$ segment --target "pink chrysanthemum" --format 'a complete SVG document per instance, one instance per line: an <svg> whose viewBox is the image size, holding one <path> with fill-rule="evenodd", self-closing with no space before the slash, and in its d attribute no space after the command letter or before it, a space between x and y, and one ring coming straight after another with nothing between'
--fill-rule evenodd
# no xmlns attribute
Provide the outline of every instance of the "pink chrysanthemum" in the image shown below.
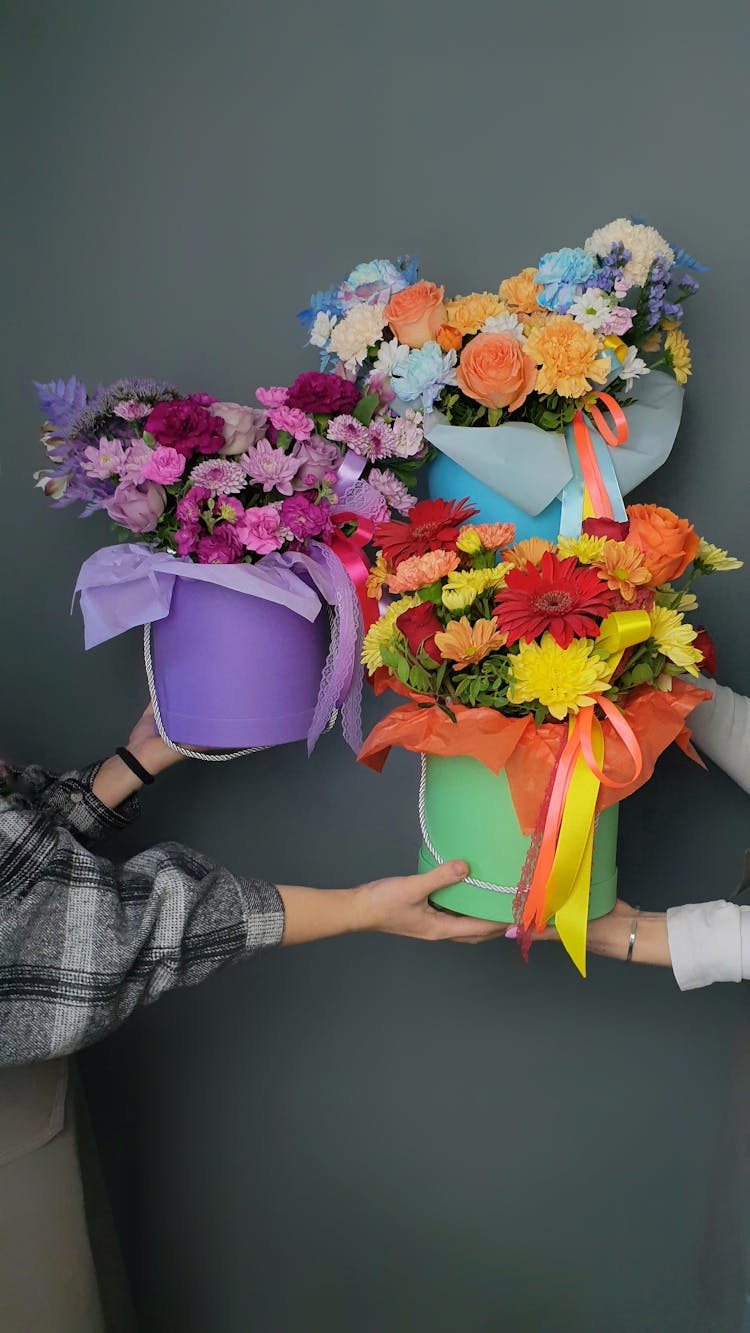
<svg viewBox="0 0 750 1333"><path fill-rule="evenodd" d="M352 416L347 414L343 414L336 417L330 422L327 432L328 440L341 444L361 456L367 456L370 443L370 435L368 429Z"/></svg>
<svg viewBox="0 0 750 1333"><path fill-rule="evenodd" d="M368 476L369 483L386 501L390 508L402 514L407 514L417 503L416 497L409 492L407 488L393 472L388 469L373 468Z"/></svg>
<svg viewBox="0 0 750 1333"><path fill-rule="evenodd" d="M213 494L223 493L228 495L237 493L244 489L247 483L247 474L240 464L221 458L213 458L199 464L193 468L190 477L190 483L204 487Z"/></svg>

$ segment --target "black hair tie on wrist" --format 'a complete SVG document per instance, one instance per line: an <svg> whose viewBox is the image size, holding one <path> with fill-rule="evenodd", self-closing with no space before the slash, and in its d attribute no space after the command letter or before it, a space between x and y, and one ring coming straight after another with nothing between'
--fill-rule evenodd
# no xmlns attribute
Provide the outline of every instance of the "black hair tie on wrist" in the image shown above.
<svg viewBox="0 0 750 1333"><path fill-rule="evenodd" d="M148 772L134 755L125 747L118 747L116 753L125 764L142 783L146 785L151 785L155 780L154 775Z"/></svg>

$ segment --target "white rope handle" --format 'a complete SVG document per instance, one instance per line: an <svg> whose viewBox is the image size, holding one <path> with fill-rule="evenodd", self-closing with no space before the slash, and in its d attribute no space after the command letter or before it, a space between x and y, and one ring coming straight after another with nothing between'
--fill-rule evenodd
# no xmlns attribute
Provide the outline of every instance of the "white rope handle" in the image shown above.
<svg viewBox="0 0 750 1333"><path fill-rule="evenodd" d="M427 830L425 805L426 801L427 756L422 753L419 795L419 818L422 837L425 846L437 865L445 864L444 859L439 855L434 847ZM515 894L518 886L502 886L468 877L461 882L492 892L504 894Z"/></svg>
<svg viewBox="0 0 750 1333"><path fill-rule="evenodd" d="M158 701L152 657L151 624L144 624L144 664L156 728L163 742L172 750L185 756L208 762L224 762L264 751L274 747L268 746L247 747L227 752L204 752L180 745L170 739L165 731ZM324 731L324 735L333 728L338 716L338 710L334 709Z"/></svg>

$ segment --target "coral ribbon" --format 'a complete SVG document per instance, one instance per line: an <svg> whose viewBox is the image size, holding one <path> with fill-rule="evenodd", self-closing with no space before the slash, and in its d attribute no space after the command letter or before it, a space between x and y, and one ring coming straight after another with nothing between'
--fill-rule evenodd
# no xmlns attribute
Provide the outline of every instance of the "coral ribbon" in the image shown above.
<svg viewBox="0 0 750 1333"><path fill-rule="evenodd" d="M597 461L594 445L583 411L578 408L573 419L573 430L575 443L584 483L583 517L614 518L612 504ZM610 394L598 393L590 406L589 411L598 432L607 444L614 448L625 442L628 437L627 420L621 407ZM609 424L598 404L602 403L611 415L613 425Z"/></svg>
<svg viewBox="0 0 750 1333"><path fill-rule="evenodd" d="M623 714L611 701L601 697L596 701L625 747L632 762L632 772L616 781L603 774L604 736L593 704L581 709L569 722L568 739L557 765L538 858L523 911L523 925L528 930L533 924L540 932L553 915L560 939L581 974L585 976L586 934L596 807L600 786L623 790L639 778L644 763L637 738ZM603 622L600 639L614 670L626 648L647 638L651 628L648 614L642 611L616 612Z"/></svg>
<svg viewBox="0 0 750 1333"><path fill-rule="evenodd" d="M374 531L374 524L364 516L353 512L340 512L333 515L334 530L330 546L345 568L354 586L362 613L366 632L378 617L378 606L377 599L367 596L366 585L371 566L364 553L364 549L372 539ZM356 531L347 537L343 531L343 526L354 523Z"/></svg>

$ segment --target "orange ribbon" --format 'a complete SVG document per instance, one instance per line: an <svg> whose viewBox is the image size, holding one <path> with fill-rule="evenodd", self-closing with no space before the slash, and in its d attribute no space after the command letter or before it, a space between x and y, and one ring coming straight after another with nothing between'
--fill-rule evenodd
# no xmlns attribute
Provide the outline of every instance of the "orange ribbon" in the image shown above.
<svg viewBox="0 0 750 1333"><path fill-rule="evenodd" d="M334 530L330 546L343 565L355 588L362 613L365 631L379 618L378 599L369 597L365 589L371 566L364 553L364 549L372 539L375 525L368 519L353 512L339 512L333 516ZM343 527L348 524L355 524L355 532L348 536L344 534Z"/></svg>
<svg viewBox="0 0 750 1333"><path fill-rule="evenodd" d="M573 432L584 482L585 491L590 498L594 517L613 518L611 502L599 468L591 435L582 410L578 408L573 419ZM599 392L589 408L589 412L599 433L608 445L614 448L625 442L628 437L627 420L621 407L611 395ZM613 426L609 424L597 403L602 402L611 415Z"/></svg>

